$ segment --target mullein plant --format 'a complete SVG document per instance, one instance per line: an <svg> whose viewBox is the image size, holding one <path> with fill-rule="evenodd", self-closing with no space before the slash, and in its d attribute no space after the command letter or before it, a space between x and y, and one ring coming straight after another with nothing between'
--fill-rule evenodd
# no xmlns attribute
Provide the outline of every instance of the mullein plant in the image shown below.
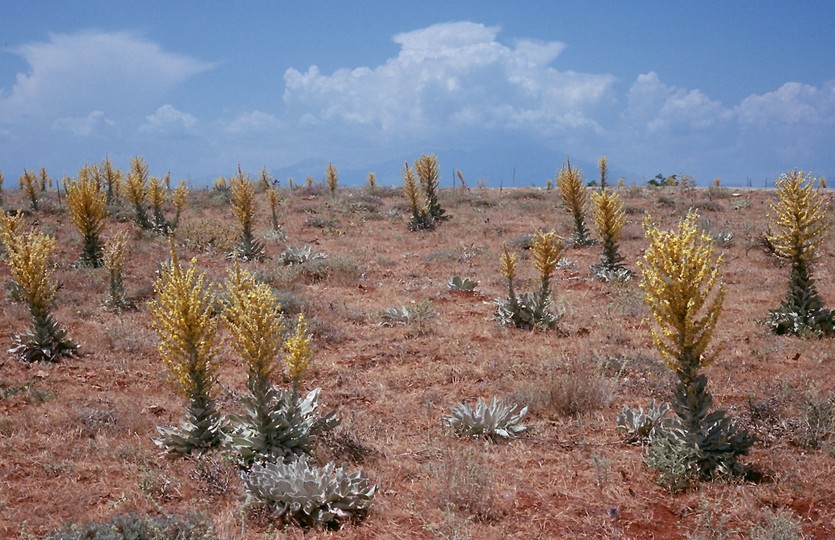
<svg viewBox="0 0 835 540"><path fill-rule="evenodd" d="M231 202L233 213L241 226L241 238L228 258L239 257L245 260L260 260L264 258L264 245L254 238L253 230L256 211L254 198L255 194L254 185L248 176L244 176L239 165L236 177L232 178L230 185L231 195Z"/></svg>
<svg viewBox="0 0 835 540"><path fill-rule="evenodd" d="M374 172L369 172L367 178L367 187L368 191L373 193L378 187L376 175Z"/></svg>
<svg viewBox="0 0 835 540"><path fill-rule="evenodd" d="M330 163L328 163L326 170L325 178L326 182L332 196L335 196L337 190L338 184L338 174L334 166Z"/></svg>
<svg viewBox="0 0 835 540"><path fill-rule="evenodd" d="M438 222L448 220L450 216L446 215L445 211L441 206L438 199L438 190L440 179L440 172L436 156L434 155L423 155L415 162L414 167L425 196L426 202L426 209L433 222Z"/></svg>
<svg viewBox="0 0 835 540"><path fill-rule="evenodd" d="M598 161L598 165L600 176L600 190L603 191L606 189L608 180L608 162L606 156L601 156Z"/></svg>
<svg viewBox="0 0 835 540"><path fill-rule="evenodd" d="M188 192L188 188L185 181L181 181L173 191L171 197L171 202L174 207L175 213L173 221L169 224L169 228L173 230L177 228L182 215L187 205Z"/></svg>
<svg viewBox="0 0 835 540"><path fill-rule="evenodd" d="M51 311L57 287L52 278L50 258L55 248L55 239L36 230L24 234L22 217L0 216L0 237L6 250L6 260L19 293L26 303L32 319L31 325L26 333L15 336L15 346L8 351L26 362L57 362L61 357L74 355L78 347L68 336L65 330L59 326Z"/></svg>
<svg viewBox="0 0 835 540"><path fill-rule="evenodd" d="M835 314L824 307L811 274L811 270L818 257L818 252L832 220L827 216L826 204L819 190L819 183L811 176L796 170L780 177L775 183L779 201L771 206L776 233L769 235L768 239L778 257L789 262L791 266L789 289L779 308L770 311L765 323L777 334L792 334L805 337L814 336L827 336L835 333Z"/></svg>
<svg viewBox="0 0 835 540"><path fill-rule="evenodd" d="M722 409L711 412L712 396L706 389L707 377L699 371L709 365L716 357L716 351L710 352L709 346L721 312L725 291L719 275L721 257L714 259L714 246L711 237L697 229L698 214L691 212L679 223L677 230L661 231L652 224L649 217L645 220L644 229L650 244L639 264L643 274L641 287L651 312L650 331L653 343L667 366L674 371L678 379L674 392L673 408L678 418L658 431L649 454L650 464L659 449L680 448L688 458L685 466L693 476L705 479L720 473L740 472L737 456L746 455L753 441L745 431L738 428Z"/></svg>
<svg viewBox="0 0 835 540"><path fill-rule="evenodd" d="M575 246L586 246L592 243L585 221L585 213L588 202L588 193L583 183L583 177L580 170L571 166L570 161L562 166L557 178L557 183L565 210L572 214L575 230L573 240Z"/></svg>
<svg viewBox="0 0 835 540"><path fill-rule="evenodd" d="M129 308L130 304L127 300L124 287L123 278L123 273L128 247L128 236L127 231L121 230L114 235L105 245L103 251L103 264L107 268L109 275L109 285L108 292L103 302L104 306L114 311L119 311Z"/></svg>
<svg viewBox="0 0 835 540"><path fill-rule="evenodd" d="M93 175L94 167L84 167L80 170L77 181L69 181L66 188L67 204L71 221L76 227L83 240L83 250L80 258L82 264L95 268L102 267L102 246L101 235L107 218L106 195Z"/></svg>
<svg viewBox="0 0 835 540"><path fill-rule="evenodd" d="M142 157L137 156L131 159L131 169L127 177L124 195L128 202L133 206L135 215L134 219L137 224L143 229L149 230L153 228L152 224L147 215L146 207L148 178L148 166Z"/></svg>
<svg viewBox="0 0 835 540"><path fill-rule="evenodd" d="M625 223L625 215L623 201L616 192L604 190L591 194L594 204L593 218L603 249L602 259L599 263L592 265L592 270L595 274L605 276L615 273L622 273L628 276L628 271L623 264L625 259L618 253L618 241Z"/></svg>
<svg viewBox="0 0 835 540"><path fill-rule="evenodd" d="M3 201L3 190L4 176L2 171L0 171L0 207L2 207Z"/></svg>
<svg viewBox="0 0 835 540"><path fill-rule="evenodd" d="M36 176L34 172L24 169L24 173L19 178L19 185L21 189L28 197L30 201L31 211L37 211L39 206L39 202L38 200L41 192L39 179Z"/></svg>
<svg viewBox="0 0 835 540"><path fill-rule="evenodd" d="M216 392L216 377L218 366L213 350L217 329L215 298L210 286L205 283L205 274L197 274L194 258L188 270L184 271L180 265L174 245L173 237L169 237L171 261L164 268L154 284L156 299L149 304L154 319L153 326L159 335L158 351L170 374L178 394L187 400L187 417L178 428L158 428L162 437L154 442L173 456L202 453L219 446L224 440L224 422L215 405Z"/></svg>
<svg viewBox="0 0 835 540"><path fill-rule="evenodd" d="M276 188L271 186L266 191L268 205L270 210L270 214L272 230L276 232L280 230L280 227L278 217L278 208L280 201L280 196L279 192Z"/></svg>
<svg viewBox="0 0 835 540"><path fill-rule="evenodd" d="M547 232L538 231L533 238L531 249L532 265L540 272L540 285L539 290L529 293L517 295L514 288L514 280L516 276L517 256L504 247L500 260L500 269L507 282L508 292L507 297L498 299L494 302L497 308L495 317L502 325L511 325L521 328L553 327L560 318L550 310L552 292L551 281L563 250L563 243L555 231Z"/></svg>
<svg viewBox="0 0 835 540"><path fill-rule="evenodd" d="M162 234L167 232L168 227L163 210L167 197L166 190L163 183L158 178L153 177L148 181L147 192L147 198L151 206L152 212L152 228L158 233Z"/></svg>
<svg viewBox="0 0 835 540"><path fill-rule="evenodd" d="M248 469L255 463L290 461L311 453L317 432L322 429L331 427L334 422L331 415L318 422L314 414L317 404L319 389L303 400L298 398L297 389L303 373L313 358L303 318L297 323L296 333L285 342L281 308L271 288L266 284L258 282L253 274L240 268L237 258L227 281L228 300L223 314L233 338L233 347L248 366L247 387L249 394L242 402L245 414L231 418L235 425L230 436L230 444L241 466ZM272 383L275 372L281 369L278 356L287 347L288 369L293 385L287 390L276 387Z"/></svg>

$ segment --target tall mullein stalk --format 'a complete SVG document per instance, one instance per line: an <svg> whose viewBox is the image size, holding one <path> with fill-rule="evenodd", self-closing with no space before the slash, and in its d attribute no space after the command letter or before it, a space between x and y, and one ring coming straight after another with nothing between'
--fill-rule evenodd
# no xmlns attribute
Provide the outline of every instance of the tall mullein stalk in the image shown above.
<svg viewBox="0 0 835 540"><path fill-rule="evenodd" d="M162 182L156 177L152 177L148 183L147 194L148 200L151 204L153 220L153 229L159 233L166 233L168 227L163 210L163 207L166 201L166 190Z"/></svg>
<svg viewBox="0 0 835 540"><path fill-rule="evenodd" d="M102 178L106 188L107 204L115 204L118 200L121 186L122 174L120 170L114 167L112 162L107 156L99 166L99 173Z"/></svg>
<svg viewBox="0 0 835 540"><path fill-rule="evenodd" d="M286 340L285 345L286 352L285 357L285 362L291 381L293 392L297 393L305 372L310 366L313 360L313 354L311 344L311 338L305 318L303 314L299 314L294 333Z"/></svg>
<svg viewBox="0 0 835 540"><path fill-rule="evenodd" d="M264 244L254 239L254 227L256 211L254 198L255 194L254 185L248 176L244 176L239 165L237 175L232 178L230 185L232 210L241 227L240 241L236 244L234 252L230 254L230 258L236 256L248 260L260 260L264 258Z"/></svg>
<svg viewBox="0 0 835 540"><path fill-rule="evenodd" d="M262 190L267 190L273 187L273 179L270 174L266 167L262 167L259 174L259 188Z"/></svg>
<svg viewBox="0 0 835 540"><path fill-rule="evenodd" d="M15 346L8 351L26 362L57 362L61 357L74 355L78 347L67 335L66 331L58 325L51 311L57 287L52 278L52 268L50 258L55 248L55 239L38 231L23 232L23 223L21 217L0 216L0 237L6 250L7 263L20 295L26 303L31 316L31 325L26 333L15 336Z"/></svg>
<svg viewBox="0 0 835 540"><path fill-rule="evenodd" d="M45 192L53 187L53 182L47 171L45 167L41 167L39 174L38 180L40 184L40 191Z"/></svg>
<svg viewBox="0 0 835 540"><path fill-rule="evenodd" d="M171 184L171 177L170 172L171 171L167 172L162 182L165 189L168 195L170 196L172 191Z"/></svg>
<svg viewBox="0 0 835 540"><path fill-rule="evenodd" d="M2 171L0 169L0 207L2 207L3 203L3 190L4 176Z"/></svg>
<svg viewBox="0 0 835 540"><path fill-rule="evenodd" d="M173 191L171 197L172 204L175 210L175 215L170 227L172 230L178 227L182 214L187 206L188 188L185 182L181 181Z"/></svg>
<svg viewBox="0 0 835 540"><path fill-rule="evenodd" d="M767 322L777 334L792 334L807 337L832 335L835 331L835 313L825 308L817 290L811 270L818 257L820 247L826 238L826 234L832 222L828 215L826 202L820 192L819 184L811 175L796 170L780 176L775 183L778 196L777 203L771 205L776 232L768 237L777 256L789 262L791 266L789 289L779 308L770 312Z"/></svg>
<svg viewBox="0 0 835 540"><path fill-rule="evenodd" d="M441 206L438 197L438 191L440 179L440 172L436 156L434 155L423 155L415 162L414 167L426 198L426 209L433 222L444 221L450 218Z"/></svg>
<svg viewBox="0 0 835 540"><path fill-rule="evenodd" d="M183 271L174 246L173 237L169 237L171 260L154 284L156 299L149 304L154 319L153 326L159 335L158 351L170 374L177 393L187 400L187 417L178 428L158 428L162 437L156 443L173 455L200 454L221 444L224 439L223 430L223 420L215 405L216 393L216 377L218 365L213 351L217 328L215 297L203 274L198 274L193 259L188 270Z"/></svg>
<svg viewBox="0 0 835 540"><path fill-rule="evenodd" d="M714 258L714 245L710 236L697 229L698 214L691 212L679 223L677 230L661 231L654 226L648 216L643 225L650 244L639 264L643 274L641 286L652 315L650 330L653 343L664 361L675 373L678 379L674 394L673 407L678 417L677 422L666 434L674 443L688 447L694 457L689 465L701 478L710 477L715 474L732 472L738 469L737 456L746 454L752 443L747 433L738 430L722 410L710 412L712 397L706 388L708 379L700 371L715 359L717 351L709 352L710 343L721 313L725 290L719 274L722 258Z"/></svg>
<svg viewBox="0 0 835 540"><path fill-rule="evenodd" d="M540 289L535 296L534 315L537 320L547 320L547 312L551 299L551 280L563 250L563 243L555 231L546 232L538 231L533 238L531 248L532 265L540 274Z"/></svg>
<svg viewBox="0 0 835 540"><path fill-rule="evenodd" d="M377 182L376 174L373 172L369 172L367 178L367 187L370 192L374 192L377 188L378 185Z"/></svg>
<svg viewBox="0 0 835 540"><path fill-rule="evenodd" d="M130 306L126 296L123 279L123 272L125 264L125 260L128 250L128 236L127 231L122 230L118 232L105 244L103 252L103 264L107 268L109 275L109 285L108 292L103 302L104 306L114 311L122 311Z"/></svg>
<svg viewBox="0 0 835 540"><path fill-rule="evenodd" d="M326 183L332 196L335 196L338 186L338 174L335 167L329 162L326 169L325 177Z"/></svg>
<svg viewBox="0 0 835 540"><path fill-rule="evenodd" d="M153 227L151 222L148 218L146 208L148 177L148 166L142 157L137 156L131 159L131 169L128 174L125 189L125 196L129 203L133 206L135 215L135 222L143 229L149 230Z"/></svg>
<svg viewBox="0 0 835 540"><path fill-rule="evenodd" d="M608 180L608 164L606 156L601 156L598 161L598 165L600 176L600 190L603 191L606 189Z"/></svg>
<svg viewBox="0 0 835 540"><path fill-rule="evenodd" d="M107 218L106 195L94 178L92 167L84 167L79 172L77 181L70 181L67 186L67 203L71 220L76 227L83 240L83 248L81 256L81 262L96 269L102 265L102 246L101 235Z"/></svg>
<svg viewBox="0 0 835 540"><path fill-rule="evenodd" d="M274 231L279 231L280 227L278 217L278 208L280 201L280 195L277 189L273 187L271 187L266 190L268 205L270 209L270 213L272 229Z"/></svg>
<svg viewBox="0 0 835 540"><path fill-rule="evenodd" d="M579 169L572 167L569 160L566 164L562 166L557 178L557 183L565 210L572 215L575 229L573 243L579 246L589 245L591 241L585 222L585 213L588 201L588 193L583 183L583 176Z"/></svg>
<svg viewBox="0 0 835 540"><path fill-rule="evenodd" d="M410 207L411 217L409 224L410 230L428 230L434 228L434 224L425 207L419 206L418 197L418 189L414 169L409 167L407 162L403 167L402 175L404 186L404 191Z"/></svg>
<svg viewBox="0 0 835 540"><path fill-rule="evenodd" d="M32 211L37 211L39 207L39 196L41 192L40 183L34 172L24 169L24 173L19 178L19 185L21 189L29 198Z"/></svg>
<svg viewBox="0 0 835 540"><path fill-rule="evenodd" d="M604 249L600 263L592 266L592 268L610 272L624 270L624 258L618 253L618 241L625 223L625 215L623 202L619 195L612 191L603 190L592 194L594 205L594 211L593 215L598 236Z"/></svg>
<svg viewBox="0 0 835 540"><path fill-rule="evenodd" d="M240 267L236 258L234 268L229 273L226 285L228 297L224 316L233 338L233 347L247 365L247 388L250 396L243 401L246 414L233 419L236 424L232 437L232 446L238 454L242 464L247 467L256 461L273 461L284 456L285 425L279 409L280 395L271 380L279 364L278 358L284 347L284 327L279 304L269 285L257 281L254 275Z"/></svg>
<svg viewBox="0 0 835 540"><path fill-rule="evenodd" d="M514 280L516 276L517 259L517 255L509 251L506 245L503 245L503 250L500 259L500 270L507 282L507 302L509 309L513 312L519 311L518 299L514 287Z"/></svg>

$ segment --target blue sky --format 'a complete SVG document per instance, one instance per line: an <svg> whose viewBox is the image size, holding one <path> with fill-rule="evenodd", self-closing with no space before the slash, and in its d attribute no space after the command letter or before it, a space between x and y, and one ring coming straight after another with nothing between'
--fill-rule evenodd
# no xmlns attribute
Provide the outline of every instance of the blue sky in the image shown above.
<svg viewBox="0 0 835 540"><path fill-rule="evenodd" d="M284 182L287 176L321 178L328 160L337 166L342 184L361 184L371 169L386 183L399 182L398 167L426 152L437 152L444 179L459 167L470 183L543 185L568 156L594 179L597 156L607 155L611 173L639 183L659 174L691 174L704 186L718 176L725 184L761 184L794 167L835 178L835 2L499 2L495 1L349 2L200 2L38 1L0 0L0 166L10 186L25 168L46 167L53 176L75 175L82 165L109 157L124 169L133 155L145 156L153 174L200 181L234 173L238 163L254 174L265 166Z"/></svg>

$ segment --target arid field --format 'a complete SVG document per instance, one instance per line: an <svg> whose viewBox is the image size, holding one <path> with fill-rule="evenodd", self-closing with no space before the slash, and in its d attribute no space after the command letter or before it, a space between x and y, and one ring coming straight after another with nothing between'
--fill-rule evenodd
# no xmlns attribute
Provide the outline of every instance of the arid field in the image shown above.
<svg viewBox="0 0 835 540"><path fill-rule="evenodd" d="M154 283L170 252L166 236L136 226L131 206L123 200L109 204L104 241L121 229L129 232L123 283L132 308L114 312L101 304L108 290L108 269L78 265L83 241L68 217L65 193L43 192L36 212L22 191L10 191L8 178L2 208L25 212L25 223L56 237L53 278L59 283L53 315L79 346L78 354L55 363L25 363L4 352L29 325L28 306L16 300L8 267L1 256L0 369L0 538L38 538L72 524L105 523L122 514L175 517L194 527L210 525L217 539L308 538L492 539L577 538L749 538L756 531L797 523L809 538L835 538L835 341L778 336L759 323L787 294L789 267L762 249L774 191L729 188L619 187L627 215L619 250L636 276L625 282L603 282L589 270L601 257L600 245L566 248L553 280L553 310L562 316L553 329L524 330L497 324L493 300L507 294L499 263L503 244L519 255L517 292L535 290L539 281L528 255L531 234L543 228L569 239L574 226L555 189L441 189L439 203L451 218L430 231L409 231L409 205L401 186L330 190L323 186L281 188L276 232L262 191L257 194L255 237L265 245L266 260L240 264L272 287L289 321L304 312L313 335L314 359L301 384L304 392L321 387L320 408L338 413L340 426L319 438L314 459L360 469L379 487L366 518L335 529L302 529L245 506L239 468L220 450L195 458L169 459L154 443L159 427L176 426L185 415L185 400L176 393L159 354L148 303L154 299ZM676 377L653 347L637 263L647 246L642 224L647 214L660 229L673 228L691 208L699 213L699 226L715 239L727 292L712 347L721 350L706 372L715 403L757 438L749 455L742 458L749 474L698 483L676 494L658 485L640 444L626 444L615 423L621 408L671 400ZM227 190L192 189L173 237L180 260L187 267L190 259L221 292L240 227L232 212ZM528 406L527 431L511 441L456 438L444 419L455 405L495 396ZM248 374L222 322L217 335L219 410L225 415L239 412ZM826 306L835 306L835 245L830 234L813 271ZM306 246L327 256L288 266L280 263L283 251ZM473 293L450 290L447 280L456 274L479 282ZM385 309L406 307L408 319L383 325ZM273 383L288 387L291 379L279 369Z"/></svg>

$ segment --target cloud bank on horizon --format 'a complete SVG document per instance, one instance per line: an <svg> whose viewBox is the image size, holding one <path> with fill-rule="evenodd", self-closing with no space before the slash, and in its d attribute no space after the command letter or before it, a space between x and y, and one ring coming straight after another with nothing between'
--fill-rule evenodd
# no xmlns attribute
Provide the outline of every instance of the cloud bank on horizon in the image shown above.
<svg viewBox="0 0 835 540"><path fill-rule="evenodd" d="M240 162L245 168L284 168L303 160L333 161L339 167L360 168L425 152L455 148L473 151L519 140L553 152L551 170L556 170L566 155L590 161L605 153L612 167L625 172L629 180L642 181L659 172L693 174L704 185L717 176L729 183L743 183L748 176L757 182L798 166L818 174L835 173L835 78L817 86L790 80L766 93L749 95L737 103L723 103L695 88L681 88L664 82L662 73L636 73L633 80L619 80L613 75L560 68L560 57L567 45L558 41L541 42L522 37L500 40L500 28L467 21L436 24L392 36L400 51L379 65L349 66L325 74L316 66L284 68L284 89L276 89L273 102L239 105L233 92L223 110L203 106L188 96L205 74L224 69L224 64L170 51L140 34L89 30L71 34L51 34L48 40L21 45L9 50L27 64L8 88L0 88L0 167L9 179L27 169L45 166L56 174L74 174L80 166L108 155L123 167L131 155L144 155L154 170L171 170L176 178L226 175ZM475 177L491 179L492 171L475 171ZM545 177L529 179L544 184Z"/></svg>

